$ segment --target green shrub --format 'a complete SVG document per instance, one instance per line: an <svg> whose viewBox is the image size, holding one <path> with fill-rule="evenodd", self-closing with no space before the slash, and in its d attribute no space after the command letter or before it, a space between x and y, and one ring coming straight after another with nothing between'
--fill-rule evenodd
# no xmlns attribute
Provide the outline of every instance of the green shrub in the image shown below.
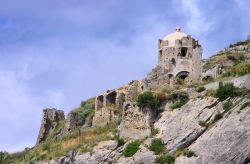
<svg viewBox="0 0 250 164"><path fill-rule="evenodd" d="M216 91L215 97L216 95L217 99L218 97L220 101L222 101L228 98L228 97L232 97L237 95L238 91L237 93L237 87L234 86L233 83L227 83L219 87Z"/></svg>
<svg viewBox="0 0 250 164"><path fill-rule="evenodd" d="M250 63L248 62L246 63L240 63L236 65L231 68L231 73L234 75L244 75L250 73Z"/></svg>
<svg viewBox="0 0 250 164"><path fill-rule="evenodd" d="M180 78L177 78L177 84L182 85L184 84L184 80Z"/></svg>
<svg viewBox="0 0 250 164"><path fill-rule="evenodd" d="M45 142L42 146L43 150L45 150L49 152L50 150L50 145L46 143Z"/></svg>
<svg viewBox="0 0 250 164"><path fill-rule="evenodd" d="M203 86L199 87L195 90L198 92L203 92L205 89L205 87Z"/></svg>
<svg viewBox="0 0 250 164"><path fill-rule="evenodd" d="M231 103L233 102L228 101L224 103L223 106L224 111L226 112L230 110L233 104Z"/></svg>
<svg viewBox="0 0 250 164"><path fill-rule="evenodd" d="M130 157L134 155L139 149L139 145L140 146L142 142L140 140L136 140L128 144L126 148L123 150L122 154L126 157Z"/></svg>
<svg viewBox="0 0 250 164"><path fill-rule="evenodd" d="M208 90L205 95L206 96L216 97L216 91L214 90Z"/></svg>
<svg viewBox="0 0 250 164"><path fill-rule="evenodd" d="M151 136L154 136L158 134L159 133L159 129L155 128L151 128Z"/></svg>
<svg viewBox="0 0 250 164"><path fill-rule="evenodd" d="M153 139L149 147L149 149L155 153L157 155L164 152L165 151L165 147L164 144L161 139Z"/></svg>
<svg viewBox="0 0 250 164"><path fill-rule="evenodd" d="M91 117L89 116L93 115L95 107L95 103L94 105L95 102L93 100L95 99L93 98L91 99L90 99L86 101L81 102L81 104L79 108L75 109L76 113L76 119L75 117L76 122L76 125L79 126L80 126L84 125L88 117Z"/></svg>
<svg viewBox="0 0 250 164"><path fill-rule="evenodd" d="M116 138L117 143L117 147L119 147L125 144L125 143L124 139L119 137L118 135Z"/></svg>
<svg viewBox="0 0 250 164"><path fill-rule="evenodd" d="M182 101L177 101L177 102L171 105L170 104L170 109L176 109L181 107L187 103Z"/></svg>
<svg viewBox="0 0 250 164"><path fill-rule="evenodd" d="M159 156L156 158L156 162L162 164L174 164L175 162L175 157L172 155L168 154L164 154L164 155Z"/></svg>
<svg viewBox="0 0 250 164"><path fill-rule="evenodd" d="M175 153L176 158L177 157L180 156L180 155L189 157L196 156L195 153L187 148L182 148L178 149Z"/></svg>
<svg viewBox="0 0 250 164"><path fill-rule="evenodd" d="M214 116L213 122L215 122L219 120L223 117L223 114L219 112Z"/></svg>
<svg viewBox="0 0 250 164"><path fill-rule="evenodd" d="M139 93L139 97L138 95L136 102L138 107L139 106L141 108L147 107L154 108L158 109L160 105L160 101L157 98L152 92L148 91L144 92L140 94Z"/></svg>
<svg viewBox="0 0 250 164"><path fill-rule="evenodd" d="M8 162L7 161L9 156L7 152L0 151L0 164L7 164Z"/></svg>
<svg viewBox="0 0 250 164"><path fill-rule="evenodd" d="M240 110L242 110L247 107L250 106L250 102L245 102L240 108Z"/></svg>
<svg viewBox="0 0 250 164"><path fill-rule="evenodd" d="M169 107L172 109L180 108L182 106L188 102L189 98L188 94L186 93L188 92L175 92L177 93L173 93L168 97L172 100L173 104Z"/></svg>
<svg viewBox="0 0 250 164"><path fill-rule="evenodd" d="M199 123L198 124L202 127L208 127L208 123L205 121L199 121Z"/></svg>

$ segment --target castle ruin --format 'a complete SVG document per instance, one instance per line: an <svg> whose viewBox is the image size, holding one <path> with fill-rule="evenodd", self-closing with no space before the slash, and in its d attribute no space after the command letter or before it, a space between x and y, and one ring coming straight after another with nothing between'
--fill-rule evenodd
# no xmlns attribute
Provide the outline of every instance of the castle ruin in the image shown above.
<svg viewBox="0 0 250 164"><path fill-rule="evenodd" d="M166 86L173 87L178 79L181 79L186 82L197 82L201 80L202 72L202 48L198 41L193 38L189 35L183 33L179 27L176 27L176 31L166 36L159 40L158 53L158 63L156 67L149 73L145 79L141 80L133 81L126 85L116 90L108 91L103 94L96 97L95 114L93 121L93 126L100 126L105 125L110 122L114 119L118 117L119 111L116 110L125 110L124 104L133 104L136 100L138 94L146 90L151 90L156 91L161 89Z"/></svg>
<svg viewBox="0 0 250 164"><path fill-rule="evenodd" d="M175 32L168 35L161 39L159 39L158 47L158 65L163 68L167 70L169 79L176 78L180 78L184 80L188 77L192 82L196 82L201 80L202 68L202 61L201 63L202 55L202 48L198 41L193 38L189 35L186 34L182 32L181 31L180 27L176 27L176 31Z"/></svg>

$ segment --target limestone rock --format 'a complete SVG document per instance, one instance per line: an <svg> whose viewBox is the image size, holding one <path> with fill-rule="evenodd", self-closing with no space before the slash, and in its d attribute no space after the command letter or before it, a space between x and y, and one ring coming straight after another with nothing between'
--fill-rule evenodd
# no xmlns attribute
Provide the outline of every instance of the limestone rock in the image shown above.
<svg viewBox="0 0 250 164"><path fill-rule="evenodd" d="M51 109L44 109L43 112L43 116L39 133L36 144L37 145L41 142L46 140L51 129L52 129L61 121L65 119L64 112L62 110L58 110L53 108Z"/></svg>
<svg viewBox="0 0 250 164"><path fill-rule="evenodd" d="M216 114L217 111L222 109L221 103L219 105L217 99L210 97L202 99L191 100L185 105L180 108L181 109L176 109L172 111L167 111L162 113L162 117L156 122L154 126L160 130L160 131L157 137L162 138L167 147L170 151L174 151L178 148L187 146L195 140L205 131L205 127L200 126L199 123L201 121L209 122L212 116Z"/></svg>
<svg viewBox="0 0 250 164"><path fill-rule="evenodd" d="M151 164L155 163L156 156L155 156L153 152L149 151L146 147L142 146L140 146L140 149L136 152L137 153L133 155L134 162L139 164L140 163L147 164Z"/></svg>
<svg viewBox="0 0 250 164"><path fill-rule="evenodd" d="M177 160L179 164L186 164L191 163L190 161L195 164L195 163L220 164L238 164L242 163L246 164L250 162L250 125L249 127L250 121L250 108L249 106L242 110L239 109L245 101L239 104L233 109L231 115L230 113L222 119L217 122L216 125L207 131L192 144L189 149L195 152L198 157L193 157L190 159L182 158Z"/></svg>
<svg viewBox="0 0 250 164"><path fill-rule="evenodd" d="M233 83L234 85L234 86L242 88L243 87L248 88L246 89L250 89L250 74L248 74L246 75L234 78L230 80L225 81L224 83ZM219 82L212 82L214 83L210 83L204 86L207 90L213 90L218 89L219 85Z"/></svg>

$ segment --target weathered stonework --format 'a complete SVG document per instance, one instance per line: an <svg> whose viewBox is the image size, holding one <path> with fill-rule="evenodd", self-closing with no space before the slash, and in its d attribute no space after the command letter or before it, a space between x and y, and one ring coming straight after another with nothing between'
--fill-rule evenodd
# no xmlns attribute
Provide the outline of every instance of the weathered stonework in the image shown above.
<svg viewBox="0 0 250 164"><path fill-rule="evenodd" d="M45 141L47 139L48 135L50 132L60 121L65 120L64 112L62 110L58 110L53 108L51 109L44 109L43 112L43 116L41 124L39 133L36 144L37 145L43 141Z"/></svg>
<svg viewBox="0 0 250 164"><path fill-rule="evenodd" d="M100 95L96 97L95 106L95 114L93 118L93 126L102 126L106 125L113 120L117 119L120 112L121 112L123 104L125 100L125 94L116 90L111 90L113 91L108 91L102 95Z"/></svg>
<svg viewBox="0 0 250 164"><path fill-rule="evenodd" d="M140 109L135 103L131 102L129 102L125 104L124 105L122 120L120 127L120 135L122 138L129 139L141 139L146 137L150 135L151 131L151 127L153 123L154 115L150 108Z"/></svg>
<svg viewBox="0 0 250 164"><path fill-rule="evenodd" d="M168 85L173 86L176 82L176 78L180 78L189 82L197 82L201 80L202 74L202 61L201 63L202 55L202 48L198 41L193 38L189 35L183 33L179 27L177 27L175 32L170 34L159 40L158 49L158 64L148 75L144 80L145 85L147 90L156 90L164 86Z"/></svg>
<svg viewBox="0 0 250 164"><path fill-rule="evenodd" d="M76 126L76 112L74 111L72 111L68 113L66 120L65 128L64 129L64 133L66 133L75 128Z"/></svg>

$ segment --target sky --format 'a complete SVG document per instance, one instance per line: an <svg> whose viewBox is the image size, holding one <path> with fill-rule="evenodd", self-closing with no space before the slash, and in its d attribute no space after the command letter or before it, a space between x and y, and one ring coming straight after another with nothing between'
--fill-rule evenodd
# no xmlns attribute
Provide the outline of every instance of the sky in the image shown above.
<svg viewBox="0 0 250 164"><path fill-rule="evenodd" d="M4 151L15 152L34 145L39 131L42 115L42 110L46 108L55 108L64 110L66 114L71 110L79 106L81 101L102 93L106 90L116 88L136 79L142 79L157 64L157 49L158 39L174 31L178 24L184 32L191 35L199 41L203 47L203 58L207 58L226 47L231 43L246 39L250 32L250 0L229 0L225 1L217 0L88 0L0 0L0 133L0 150Z"/></svg>

